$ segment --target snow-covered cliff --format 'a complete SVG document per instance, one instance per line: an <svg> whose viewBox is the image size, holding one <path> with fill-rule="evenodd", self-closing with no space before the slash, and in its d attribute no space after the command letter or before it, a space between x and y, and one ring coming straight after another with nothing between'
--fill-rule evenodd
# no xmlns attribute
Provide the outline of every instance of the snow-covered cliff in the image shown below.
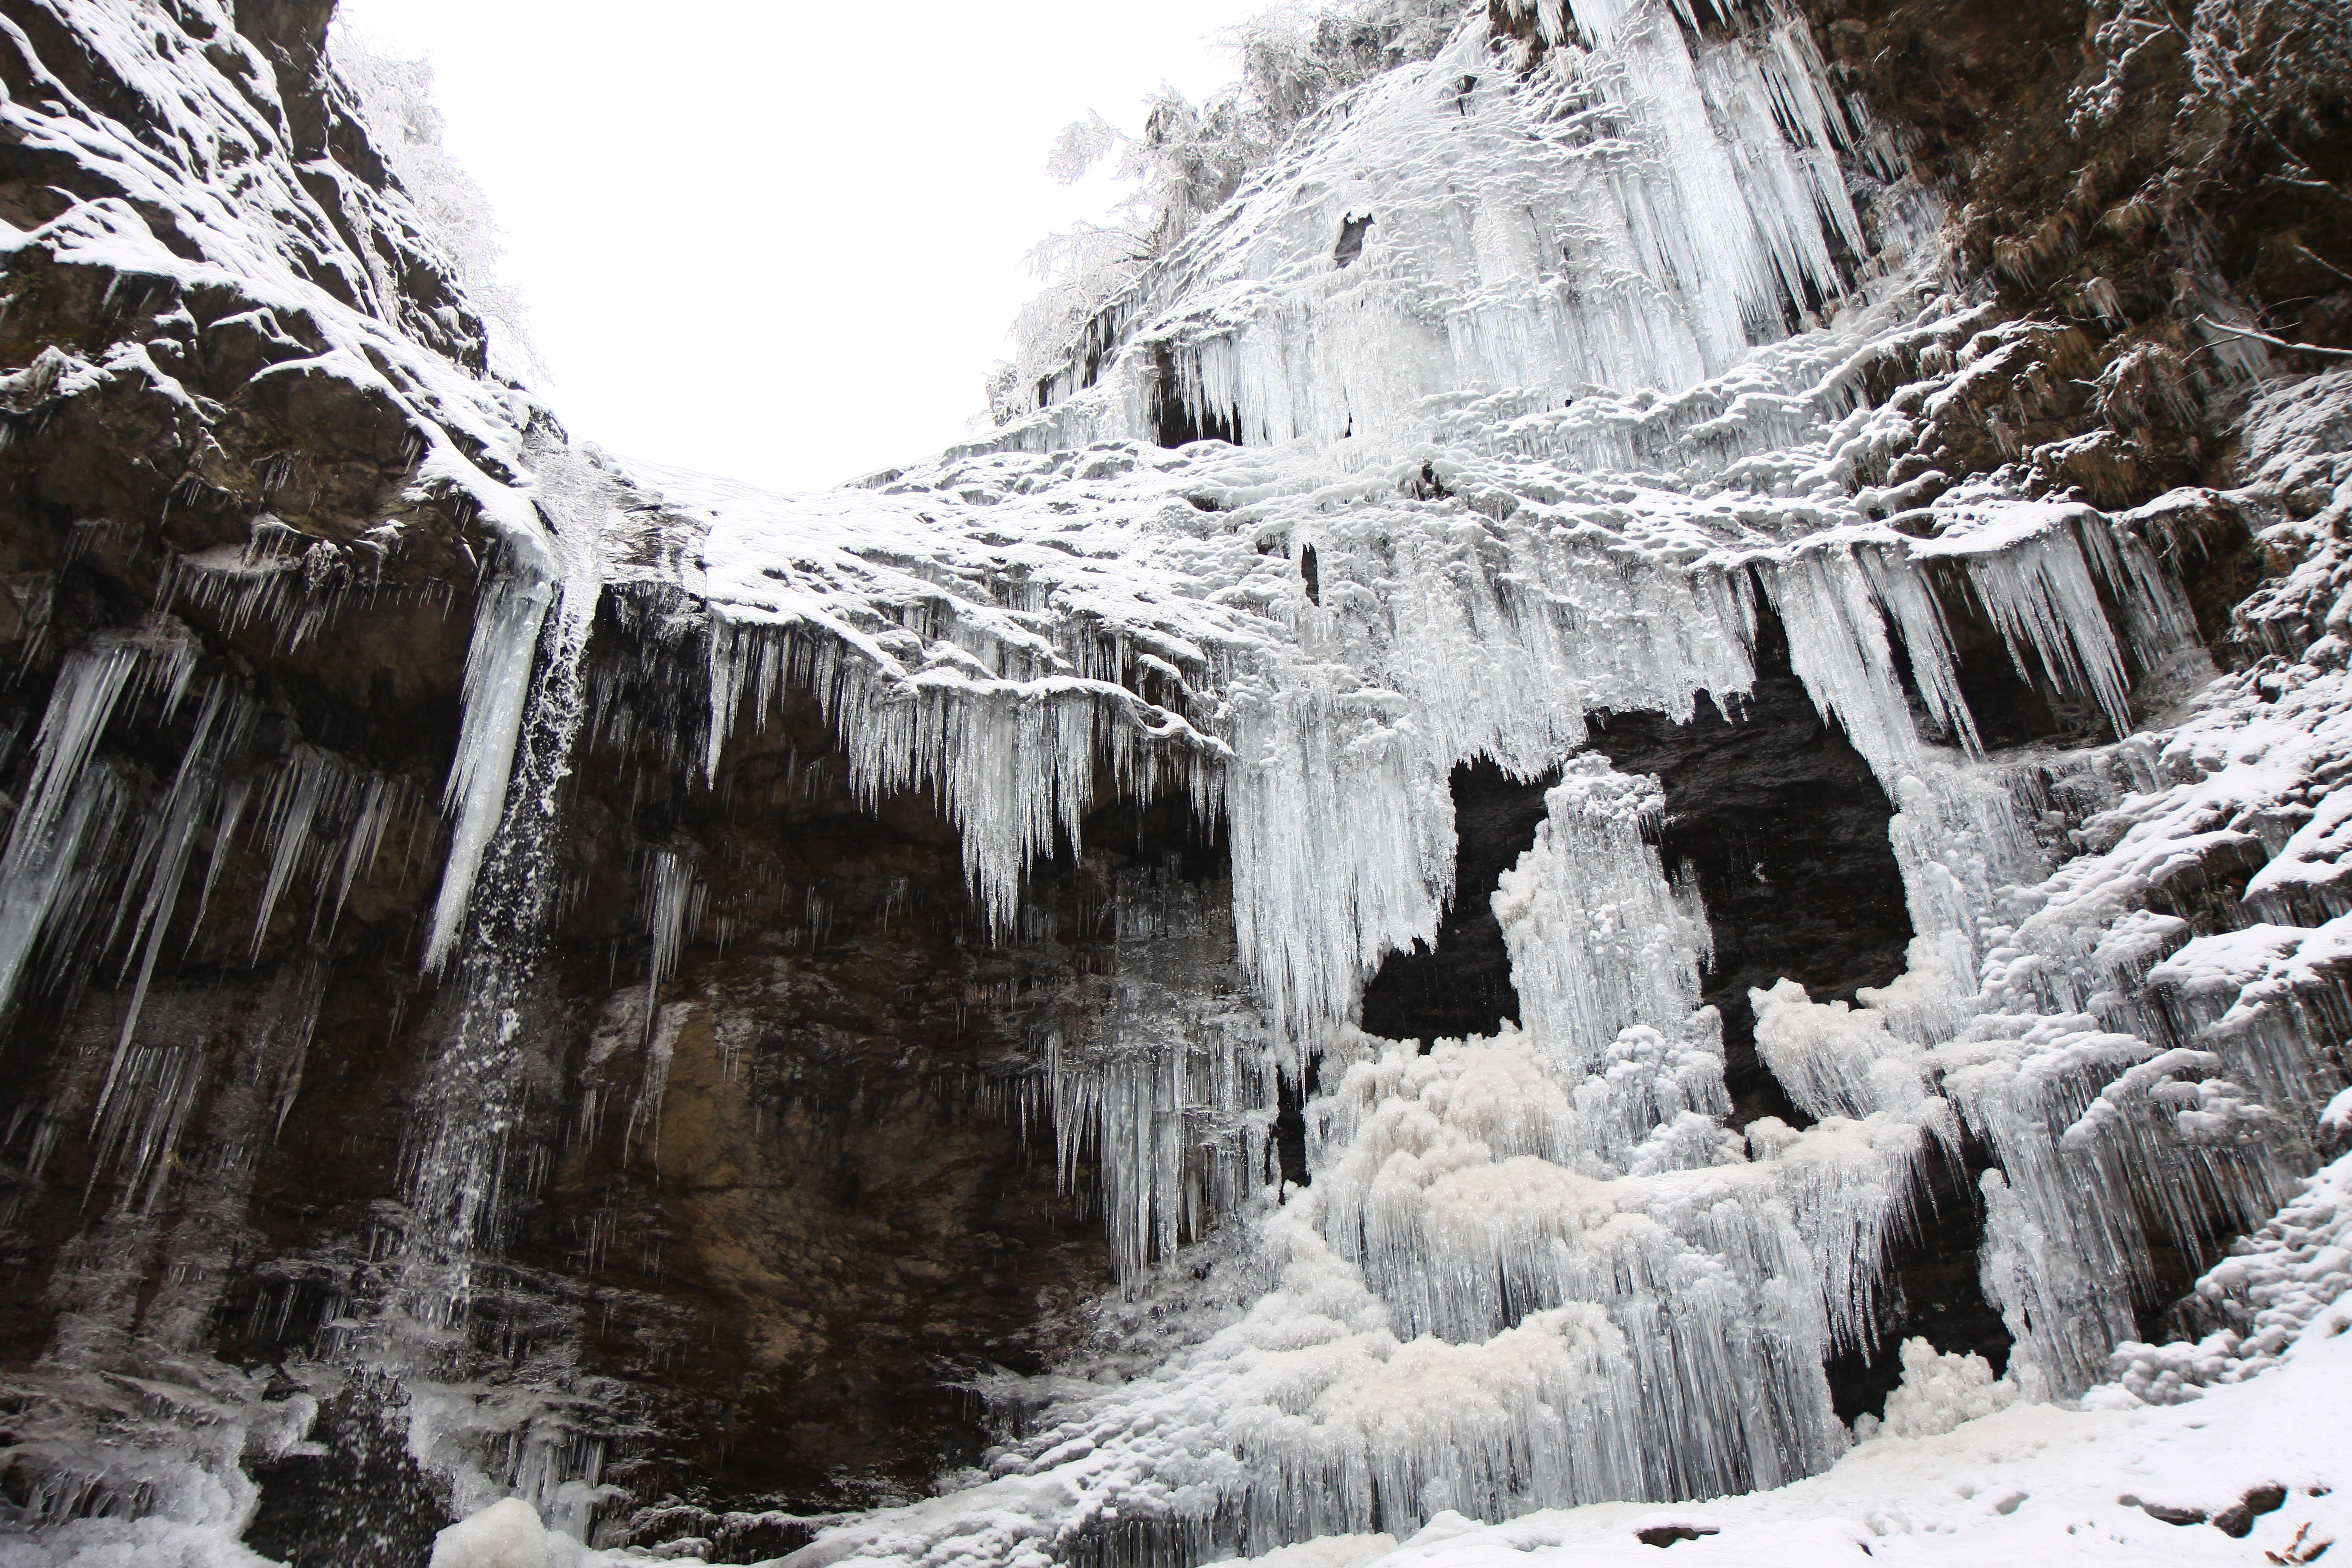
<svg viewBox="0 0 2352 1568"><path fill-rule="evenodd" d="M1330 95L1106 299L985 439L834 492L793 496L603 456L497 373L457 275L323 51L326 7L31 0L8 9L7 605L23 672L0 890L0 1003L21 1080L10 1129L9 1561L414 1561L445 1521L444 1568L673 1540L705 1561L1202 1562L1316 1542L1333 1563L1547 1510L1788 1493L1721 1518L1858 1540L1944 1528L1908 1502L1848 1527L1801 1525L1967 1415L2116 1443L2133 1410L2307 1384L2343 1275L2335 1200L2347 1120L2340 527L2352 496L2352 376L2276 336L2218 270L2170 317L2063 318L1967 269L1955 189L1912 173L1918 137L1824 57L1849 24L1782 5L1496 3ZM1633 714L1669 735L1774 730L1874 786L1885 838L1831 857L1882 877L1908 956L1830 987L1731 965L1777 903L1812 930L1857 926L1740 818L1759 781L1616 766L1606 731ZM1366 991L1391 963L1444 963L1460 910L1490 912L1514 1001L1417 1041L1370 1035ZM1947 1310L1921 1249L1969 1255L2004 1367L1898 1340ZM1482 847L1483 887L1456 807L1474 763L1522 793L1528 837ZM2211 5L2176 34L2201 63L2250 18ZM2178 428L2205 455L2191 484L2143 483ZM2280 1449L2281 1488L2336 1485L2320 1459ZM1670 861L1701 813L1739 839ZM1624 1510L1543 1526L1562 1551Z"/></svg>

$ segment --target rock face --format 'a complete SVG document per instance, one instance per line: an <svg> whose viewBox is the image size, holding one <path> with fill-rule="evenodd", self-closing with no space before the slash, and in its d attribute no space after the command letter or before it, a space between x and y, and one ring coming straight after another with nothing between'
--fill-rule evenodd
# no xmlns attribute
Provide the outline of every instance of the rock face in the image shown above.
<svg viewBox="0 0 2352 1568"><path fill-rule="evenodd" d="M2023 458L2048 484L2076 487L2103 504L2132 505L2176 485L2221 484L2232 456L2214 437L2214 413L2189 389L2203 363L2263 346L2200 323L2217 321L2315 346L2285 363L2313 370L2352 332L2352 294L2340 269L2352 211L2339 195L2351 170L2342 130L2352 109L2337 61L2352 40L2341 10L2214 7L2191 16L2118 0L2051 5L1830 0L1810 8L1825 51L1889 123L1906 127L1915 168L1956 198L1954 236L1962 263L1985 279L2009 310L2041 321L2032 353L1939 416L1934 437L1894 477L1984 470ZM2232 520L2214 520L2191 555L2213 568L2200 607L2217 630L2264 573Z"/></svg>
<svg viewBox="0 0 2352 1568"><path fill-rule="evenodd" d="M616 1418L607 1477L639 1495L814 1516L895 1499L976 1458L982 1436L959 1383L994 1370L1042 1371L1077 1302L1108 1283L1101 1224L1063 1188L1024 1072L1029 1042L1061 980L1097 959L1076 909L1076 889L1136 856L1098 849L1066 872L1065 924L1009 946L975 939L952 834L919 798L856 810L826 731L806 716L727 756L719 786L648 802L645 776L594 756L579 772L572 812L602 830L582 836L559 870L580 889L560 938L560 988L540 1000L533 1026L548 1032L531 1132L550 1164L522 1218L489 1309L496 1332L559 1342ZM312 1172L328 1166L352 1185L353 1211L401 1190L392 1161L356 1170L333 1152L352 1124L397 1125L378 1110L389 1057L414 1076L429 1047L414 1037L333 1036L323 1017L310 1071L321 1078L301 1136L283 1136L257 1181L257 1205L285 1219L268 1262L223 1301L220 1321L241 1325L239 1353L264 1362L303 1352L350 1281ZM691 852L708 870L702 916L648 1019L648 944L632 890L648 845ZM264 1484L257 1531L293 1561L342 1562L345 1534L306 1518L298 1474L338 1459L287 1459ZM341 1490L379 1498L394 1530L404 1491L371 1480ZM790 1523L772 1523L737 1544L798 1545Z"/></svg>
<svg viewBox="0 0 2352 1568"><path fill-rule="evenodd" d="M208 1348L230 1367L265 1370L320 1350L340 1314L383 1290L387 1209L404 1193L403 1139L448 996L417 968L481 568L502 548L465 491L422 478L415 401L326 362L350 348L348 322L319 324L295 279L478 376L484 333L405 212L323 50L329 3L190 10L187 37L246 98L221 111L266 169L289 175L280 291L206 259L223 236L39 143L19 123L0 144L0 216L26 229L110 203L127 205L188 278L118 271L28 242L8 253L0 370L7 374L0 525L12 806L23 803L28 741L74 655L166 605L195 691L219 687L254 710L214 759L226 801L194 834L199 865L159 914L179 934L143 987L143 1027L174 1032L176 1057L128 1125L99 1110L125 1068L115 1048L132 988L120 937L12 997L0 1363L34 1370L73 1334L97 1332L120 1367ZM1158 868L1186 833L1119 817L1120 847L1090 849L1053 879L1032 935L996 944L976 930L953 832L920 795L855 806L841 751L808 705L726 756L715 788L651 773L621 746L591 752L566 787L580 832L550 870L569 887L556 981L534 996L526 1212L476 1334L491 1362L560 1354L598 1405L583 1433L631 1491L811 1515L904 1495L977 1455L984 1436L960 1382L994 1370L1041 1371L1074 1304L1107 1281L1100 1223L1058 1178L1026 1062L1059 982L1096 963L1088 889L1129 863ZM452 1499L383 1434L388 1385L359 1378L324 1394L320 1450L261 1462L255 1545L299 1563L416 1563ZM160 88L89 27L98 9L22 5L0 63L12 96L110 114L137 134L162 135ZM132 686L104 743L128 800L163 798L205 710ZM646 1026L647 926L635 895L656 847L695 857L704 900ZM93 933L138 899L154 848L134 836L87 846L78 868ZM373 858L338 868L358 798L303 799L301 767L372 782L396 800ZM184 558L226 563L212 578L171 578ZM21 1399L71 1402L44 1384Z"/></svg>
<svg viewBox="0 0 2352 1568"><path fill-rule="evenodd" d="M518 1087L498 1166L507 1227L459 1322L432 1323L400 1259L461 985L420 965L462 791L450 790L519 510L556 506L525 458L563 443L549 412L489 370L487 332L409 208L324 50L332 0L179 1L146 41L95 0L5 0L0 430L0 773L27 877L55 858L40 921L0 913L0 1488L26 1521L134 1512L198 1484L174 1470L142 1492L57 1462L60 1432L214 1423L245 1447L205 1459L253 1549L295 1564L418 1564L438 1524L482 1501L453 1446L484 1431L562 1469L573 1525L649 1542L698 1535L740 1562L799 1547L827 1516L909 1500L992 1458L985 1381L1051 1370L1121 1310L1181 1336L1111 1289L1128 1210L1106 1214L1101 1137L1057 1076L1100 1003L1181 956L1240 1016L1227 838L1175 793L1104 767L1080 835L1033 871L1013 927L991 931L941 789L866 791L815 695L796 687L698 761L698 718L662 706L660 668L715 668L718 656L656 570L656 532L596 612L579 742L547 788L567 827L528 877L555 910L499 1034ZM2336 16L2248 44L2250 80L2292 102L2275 134L2190 79L2175 44L2120 52L2106 8L1818 1L1814 36L1953 201L1963 262L1992 279L1997 315L2035 323L1939 407L1883 482L1914 497L2004 466L2116 509L2236 474L2193 369L2200 316L2322 346L2352 335L2351 213L2318 192L2349 169ZM1734 1126L1806 1118L1758 1055L1748 990L1793 977L1822 1001L1893 981L1913 934L1881 785L1797 677L1767 613L1752 699L1732 713L1593 712L1591 749L1664 785L1662 859L1695 873L1715 942L1702 997L1723 1014ZM1478 759L1454 772L1458 894L1433 947L1388 958L1363 995L1363 1028L1394 1040L1486 1035L1520 1010L1489 891L1533 840L1547 786ZM1929 1171L1876 1342L1832 1365L1838 1415L1877 1408L1904 1335L2001 1357L2010 1339L1977 1286L1987 1149L1966 1138ZM2313 594L2280 591L2236 501L2207 491L2161 538L2216 655L2241 666L2337 625ZM1947 594L1962 688L1994 752L2058 755L2089 739L2093 715L2053 683L2019 675L1979 605ZM37 834L53 697L87 690L91 784ZM1239 1162L1305 1184L1304 1060L1251 1116ZM2214 859L2172 916L2239 925L2250 865ZM71 151L55 128L104 123L136 156ZM1341 579L1300 545L1316 608ZM1217 1205L1202 1197L1164 1236L1197 1237ZM2119 89L2065 123L2067 90ZM1195 409L1177 435L1236 433ZM210 144L179 136L198 100Z"/></svg>
<svg viewBox="0 0 2352 1568"><path fill-rule="evenodd" d="M994 1371L1039 1372L1068 1334L1075 1308L1108 1284L1104 1233L1088 1189L1061 1181L1031 1063L1076 978L1116 963L1099 910L1121 877L1181 877L1186 827L1106 807L1080 854L1041 877L1021 936L996 943L977 930L952 830L916 795L861 811L849 795L845 760L806 700L783 721L726 752L714 786L661 782L600 752L583 768L574 815L603 826L574 847L582 891L563 937L572 1081L554 1090L556 1165L517 1258L583 1302L585 1365L627 1383L665 1442L628 1468L635 1491L818 1514L922 1491L932 1475L973 1462L984 1438L962 1383ZM645 922L632 902L633 860L652 847L693 857L702 893L679 967L647 1020Z"/></svg>

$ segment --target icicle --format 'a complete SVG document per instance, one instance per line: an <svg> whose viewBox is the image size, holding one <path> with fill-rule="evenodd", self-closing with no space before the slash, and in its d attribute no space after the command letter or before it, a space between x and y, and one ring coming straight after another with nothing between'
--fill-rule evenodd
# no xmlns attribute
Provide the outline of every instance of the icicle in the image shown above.
<svg viewBox="0 0 2352 1568"><path fill-rule="evenodd" d="M2263 923L2196 938L2147 971L2147 989L2169 1005L2196 1043L2218 1053L2227 1070L2254 1087L2263 1102L2287 1114L2302 1129L2315 1128L2326 1109L2352 1080L2352 1067L2338 1053L2314 1047L2345 1037L2352 1014L2352 914L2310 929Z"/></svg>
<svg viewBox="0 0 2352 1568"><path fill-rule="evenodd" d="M2120 648L2099 600L2096 586L2073 535L2052 531L1993 552L1962 556L1972 588L2009 645L2020 679L2033 679L2021 655L2029 646L2052 680L2063 689L2089 691L2118 737L2132 731L2127 680Z"/></svg>
<svg viewBox="0 0 2352 1568"><path fill-rule="evenodd" d="M1556 3L1540 8L1558 41L1504 93L1480 94L1478 113L1446 84L1495 69L1486 28L1465 26L1433 61L1405 65L1364 85L1320 135L1304 136L1241 192L1221 222L1176 251L1119 301L1120 353L1099 379L1073 366L1034 377L1037 451L1116 434L1156 435L1161 413L1181 409L1190 429L1273 447L1304 437L1328 442L1423 429L1433 400L1507 389L1547 408L1593 387L1679 390L1721 371L1843 285L1836 253L1868 249L1837 155L1851 149L1895 175L1891 150L1843 107L1803 19L1771 6L1727 41L1678 20L1670 6L1592 2L1569 25ZM1333 238L1371 199L1378 226L1359 263L1334 269ZM1417 156L1438 115L1449 153L1441 166ZM1090 335L1069 352L1098 361L1102 342ZM1890 223L1878 237L1895 251L1908 226Z"/></svg>
<svg viewBox="0 0 2352 1568"><path fill-rule="evenodd" d="M1216 763L1229 753L1225 742L1200 733L1181 716L1107 679L1063 674L1033 680L976 679L941 668L900 676L886 654L779 628L736 625L720 618L710 629L710 721L704 767L709 777L736 721L746 712L763 717L788 683L813 692L848 752L851 792L868 806L901 790L930 790L959 830L966 874L992 931L1013 930L1024 877L1034 861L1078 840L1080 824L1093 802L1098 759L1108 763L1109 776L1135 799L1181 789L1202 817L1214 817L1218 803Z"/></svg>
<svg viewBox="0 0 2352 1568"><path fill-rule="evenodd" d="M1981 758L1983 749L1973 715L1958 684L1958 664L1943 607L1927 574L1908 559L1897 560L1884 549L1857 552L1876 596L1891 614L1907 656L1908 666L1928 714L1943 731L1958 739L1970 759Z"/></svg>
<svg viewBox="0 0 2352 1568"><path fill-rule="evenodd" d="M1823 716L1836 722L1891 794L1894 780L1925 770L1924 748L1912 719L1871 582L1853 552L1832 546L1808 549L1766 570L1765 580L1790 641L1791 666Z"/></svg>
<svg viewBox="0 0 2352 1568"><path fill-rule="evenodd" d="M358 782L359 800L352 805L335 877L336 889L322 933L314 911L313 935L331 935L346 904L354 882L374 864L383 836L408 790L400 779L371 773Z"/></svg>
<svg viewBox="0 0 2352 1568"><path fill-rule="evenodd" d="M646 1004L641 1038L645 1064L623 1136L624 1150L635 1150L642 1128L646 1133L645 1158L658 1167L662 1102L677 1039L694 1006L683 1002L662 1006L649 994Z"/></svg>
<svg viewBox="0 0 2352 1568"><path fill-rule="evenodd" d="M2131 1393L2150 1405L2178 1404L2200 1397L2204 1385L2242 1382L2273 1365L2297 1337L2352 1285L2343 1262L2352 1248L2352 1154L2325 1164L2281 1205L2277 1213L2197 1282L2198 1305L2222 1317L2224 1325L2197 1342L2154 1345L2128 1341L2116 1345L2107 1371Z"/></svg>
<svg viewBox="0 0 2352 1568"><path fill-rule="evenodd" d="M1829 1116L1800 1133L1771 1118L1759 1118L1746 1129L1751 1156L1773 1173L1774 1188L1790 1206L1810 1258L1815 1261L1833 1349L1867 1349L1881 1323L1893 1245L1898 1235L1919 1223L1915 1206L1927 1159L1952 1154L1958 1142L1957 1119L1944 1102L1929 1098L1906 1113L1875 1111L1861 1119Z"/></svg>
<svg viewBox="0 0 2352 1568"><path fill-rule="evenodd" d="M2274 1113L2248 1103L2242 1091L2224 1081L2196 1082L2183 1074L2210 1074L2219 1058L2195 1050L2161 1052L2136 1037L2103 1030L2086 1016L1984 1015L1930 1059L1944 1068L1943 1089L1969 1128L1990 1145L2002 1169L1986 1176L1990 1215L1982 1260L1988 1298L2000 1306L2025 1359L2053 1393L2076 1393L2101 1375L2110 1346L2133 1333L2135 1300L2153 1285L2153 1238L2209 1257L2220 1228L2253 1223L2276 1205L2292 1186L2289 1129Z"/></svg>
<svg viewBox="0 0 2352 1568"><path fill-rule="evenodd" d="M1311 630L1313 660L1233 681L1234 765L1229 770L1236 927L1244 955L1282 1037L1307 1037L1352 1006L1363 980L1387 952L1432 938L1451 888L1454 852L1449 775L1455 763L1484 754L1522 777L1542 773L1585 740L1585 715L1594 709L1651 709L1687 720L1701 691L1726 702L1752 684L1752 608L1722 574L1627 563L1573 536L1516 520L1507 527L1399 531L1380 543L1389 560L1328 537L1321 567L1336 599L1358 574L1383 580L1387 596L1380 620L1356 625L1336 614Z"/></svg>
<svg viewBox="0 0 2352 1568"><path fill-rule="evenodd" d="M147 889L128 941L137 953L137 973L105 1087L100 1096L93 1118L103 1125L125 1059L131 1051L142 1008L197 837L220 786L222 763L243 747L258 710L249 696L222 679L207 689L192 736L164 802L152 815L124 884L123 907L129 909L131 891L144 872Z"/></svg>
<svg viewBox="0 0 2352 1568"><path fill-rule="evenodd" d="M184 952L192 948L202 927L229 847L242 820L253 793L250 779L240 777L224 782L216 793L215 817L211 828L212 843L195 910L190 921Z"/></svg>
<svg viewBox="0 0 2352 1568"><path fill-rule="evenodd" d="M1194 884L1129 871L1115 880L1107 911L1112 938L1106 963L1076 984L1046 1043L1045 1077L1062 1182L1074 1185L1081 1162L1095 1164L1114 1269L1129 1285L1262 1191L1270 1179L1268 1156L1276 1095L1273 1060L1260 1019L1238 989L1230 963L1230 916L1222 900L1203 900Z"/></svg>
<svg viewBox="0 0 2352 1568"><path fill-rule="evenodd" d="M1949 1135L1933 1115L1830 1121L1803 1134L1764 1121L1750 1129L1751 1162L1720 1123L1728 1110L1714 1013L1696 1005L1706 926L1694 894L1669 882L1647 837L1664 805L1656 780L1617 774L1597 755L1571 759L1531 847L1494 894L1528 1027L1491 1041L1442 1042L1425 1056L1396 1051L1357 1064L1308 1111L1320 1232L1394 1314L1401 1332L1491 1347L1550 1310L1599 1309L1651 1403L1603 1439L1625 1445L1600 1468L1626 1496L1675 1498L1791 1479L1826 1463L1842 1444L1817 1368L1831 1346L1864 1343L1874 1323L1887 1241L1906 1216L1925 1124ZM1716 1398L1739 1389L1738 1413Z"/></svg>
<svg viewBox="0 0 2352 1568"><path fill-rule="evenodd" d="M286 891L299 882L310 881L319 889L312 906L310 930L314 940L332 931L358 878L373 864L383 834L407 790L399 779L356 769L334 755L306 744L298 745L264 784L255 836L268 858L268 870L257 905L250 944L257 962L267 942L273 914ZM234 815L242 816L241 800Z"/></svg>
<svg viewBox="0 0 2352 1568"><path fill-rule="evenodd" d="M1809 547L1768 569L1764 577L1789 637L1792 667L1824 717L1840 724L1898 809L1888 826L1916 932L1935 944L1937 966L1953 974L1972 974L1980 957L1979 922L1994 906L1999 887L2039 874L2041 856L2004 787L1936 753L1919 735L1896 669L1881 602L1890 602L1911 640L1907 648L1926 690L1947 693L1929 700L1930 709L1957 719L1958 689L1948 667L1949 646L1921 597L1925 585L1899 586L1895 574L1906 569L1879 555L1868 569L1849 549Z"/></svg>
<svg viewBox="0 0 2352 1568"><path fill-rule="evenodd" d="M1782 1167L1730 1157L1713 1117L1686 1109L1661 1128L1692 1121L1708 1130L1708 1163L1610 1180L1591 1164L1589 1100L1622 1085L1561 1083L1516 1038L1441 1046L1425 1057L1393 1054L1350 1068L1327 1105L1315 1188L1331 1247L1361 1264L1367 1285L1397 1312L1401 1331L1475 1343L1528 1313L1579 1302L1599 1307L1622 1333L1641 1387L1670 1397L1618 1438L1641 1457L1627 1467L1628 1495L1673 1498L1790 1477L1824 1464L1840 1444L1817 1368L1832 1334L1810 1253L1777 1193ZM1864 1161L1874 1186L1888 1186L1879 1156L1865 1148ZM1717 1402L1736 1391L1748 1415L1737 1418Z"/></svg>
<svg viewBox="0 0 2352 1568"><path fill-rule="evenodd" d="M253 517L245 546L221 545L197 553L169 556L159 590L159 603L184 602L208 613L232 636L257 617L275 628L278 647L297 650L333 622L355 592L373 598L384 550L383 534L397 534L398 524L386 524L349 545L303 533L268 511ZM370 571L371 582L357 584L355 567Z"/></svg>
<svg viewBox="0 0 2352 1568"><path fill-rule="evenodd" d="M651 942L647 989L646 1029L650 1039L663 982L677 970L677 963L700 918L705 891L689 850L672 846L660 846L651 850L640 912L648 928Z"/></svg>
<svg viewBox="0 0 2352 1568"><path fill-rule="evenodd" d="M127 697L134 702L144 690L160 689L167 711L178 704L194 667L196 651L173 622L159 621L136 633L103 633L65 660L36 739L36 758L4 855L0 855L0 1012L16 1000L28 956L47 928L73 874L97 801L87 781L89 762L103 730Z"/></svg>
<svg viewBox="0 0 2352 1568"><path fill-rule="evenodd" d="M277 773L263 804L260 835L269 852L269 868L257 905L252 941L253 956L258 958L275 907L310 847L312 824L319 815L322 798L339 770L323 754L301 747Z"/></svg>
<svg viewBox="0 0 2352 1568"><path fill-rule="evenodd" d="M1986 1170L1980 1182L1987 1206L1980 1278L1986 1299L2000 1308L2014 1343L2011 1373L2027 1391L2027 1399L2043 1399L2071 1380L2080 1386L2105 1360L2109 1346L2132 1336L2134 1324L2126 1296L2092 1272L2096 1266L2065 1233L2053 1237L2042 1220L2020 1196L2001 1170Z"/></svg>
<svg viewBox="0 0 2352 1568"><path fill-rule="evenodd" d="M505 805L541 626L554 595L553 584L517 571L493 579L478 605L466 670L460 734L443 798L444 810L455 805L457 814L425 952L425 969L437 972L446 963L458 937L479 870Z"/></svg>

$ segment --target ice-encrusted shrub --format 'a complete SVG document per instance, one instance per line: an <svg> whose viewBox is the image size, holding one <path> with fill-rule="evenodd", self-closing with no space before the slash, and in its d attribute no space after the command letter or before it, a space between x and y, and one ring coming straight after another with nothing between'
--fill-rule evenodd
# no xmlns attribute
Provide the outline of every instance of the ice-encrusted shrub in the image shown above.
<svg viewBox="0 0 2352 1568"><path fill-rule="evenodd" d="M1854 1422L1858 1442L1880 1436L1905 1437L1935 1436L2020 1402L2024 1391L2009 1375L1996 1376L1985 1357L1972 1352L1940 1352L1924 1337L1906 1340L1899 1350L1903 1371L1900 1384L1888 1394L1883 1420L1864 1414Z"/></svg>

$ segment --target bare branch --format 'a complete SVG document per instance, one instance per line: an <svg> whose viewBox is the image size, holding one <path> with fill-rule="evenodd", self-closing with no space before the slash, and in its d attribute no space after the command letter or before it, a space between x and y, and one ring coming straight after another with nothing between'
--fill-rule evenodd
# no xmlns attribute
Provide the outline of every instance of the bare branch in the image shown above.
<svg viewBox="0 0 2352 1568"><path fill-rule="evenodd" d="M2298 178L2284 173L2273 173L2265 175L2266 179L2281 184L2320 191L2352 205L2352 196L2331 183L2315 178Z"/></svg>
<svg viewBox="0 0 2352 1568"><path fill-rule="evenodd" d="M2292 248L2315 265L2347 282L2352 282L2352 274L2328 262L2313 252L2306 247L2298 242L2293 244Z"/></svg>
<svg viewBox="0 0 2352 1568"><path fill-rule="evenodd" d="M2286 168L2311 176L2308 164L2273 131L2249 88L2224 51L2213 47L2218 41L2198 37L2193 5L2190 21L2185 25L2175 17L2171 0L2156 0L2165 13L2161 28L2177 35L2192 64L2210 72L2222 88L2236 99L2253 127L2282 156ZM2352 196L2333 184L2312 177L2297 178L2290 174L2272 174L2263 177L2286 184L2321 191L2352 205Z"/></svg>
<svg viewBox="0 0 2352 1568"><path fill-rule="evenodd" d="M2278 349L2326 357L2352 360L2352 350L2347 350L2293 342L2262 332L2236 327L2200 314L2198 319L2201 323L2234 336L2257 341Z"/></svg>

